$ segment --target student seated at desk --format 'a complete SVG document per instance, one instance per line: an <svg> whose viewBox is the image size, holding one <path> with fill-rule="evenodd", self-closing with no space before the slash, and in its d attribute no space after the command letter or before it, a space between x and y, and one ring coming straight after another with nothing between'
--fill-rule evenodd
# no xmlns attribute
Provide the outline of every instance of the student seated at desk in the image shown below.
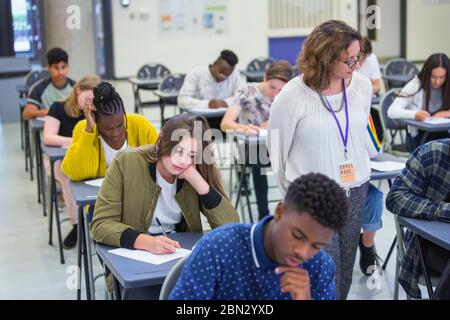
<svg viewBox="0 0 450 320"><path fill-rule="evenodd" d="M132 114L126 115L123 103L121 98L112 85L106 82L101 82L94 90L93 104L87 105L84 111L85 120L78 122L73 131L73 140L66 154L61 166L63 173L72 180L76 181L105 176L106 168L112 163L117 151L132 147L155 143L158 136L156 129L143 116ZM64 241L68 244L76 245L77 229L77 215L75 211L70 221L74 221L73 228Z"/></svg>
<svg viewBox="0 0 450 320"><path fill-rule="evenodd" d="M185 109L195 108L214 109L228 107L233 105L235 92L244 83L239 72L235 67L238 62L238 58L235 53L229 50L223 50L214 63L207 66L198 67L190 71L186 76L178 97L178 104L180 108ZM208 118L211 128L220 129L221 116L220 118Z"/></svg>
<svg viewBox="0 0 450 320"><path fill-rule="evenodd" d="M265 73L263 82L259 83L247 83L237 91L232 105L225 114L221 123L221 130L224 132L240 132L249 135L258 135L260 129L267 129L270 109L273 100L283 87L292 77L292 68L288 61L278 61L271 64ZM252 164L252 174L258 209L260 219L269 213L267 192L268 194L268 184L266 175L261 174L262 164Z"/></svg>
<svg viewBox="0 0 450 320"><path fill-rule="evenodd" d="M412 218L450 222L450 139L442 139L425 144L415 150L407 162L404 170L395 180L386 200L386 208L394 214ZM412 234L408 231L405 236L406 249L404 258L400 266L399 282L408 294L414 298L421 298L421 293L417 283L421 272L418 249L415 241L413 241ZM425 262L430 270L442 274L445 265L450 258L450 252L428 241L424 240L423 247ZM450 279L447 279L446 285L442 291L443 295L439 299L450 299Z"/></svg>
<svg viewBox="0 0 450 320"><path fill-rule="evenodd" d="M450 118L450 60L446 54L441 53L432 55L428 58L419 74L406 84L388 110L388 116L393 119L407 119L423 121L431 117L438 118ZM420 145L425 132L414 127L408 126L409 135L407 136L410 146L411 152ZM430 132L425 142L450 137L450 133L446 132Z"/></svg>
<svg viewBox="0 0 450 320"><path fill-rule="evenodd" d="M45 145L66 148L70 146L72 139L72 133L75 126L78 122L84 119L84 115L83 110L87 104L91 103L93 95L93 90L100 82L100 78L96 76L87 76L77 82L66 100L53 103L46 118L43 133L43 141ZM69 183L70 179L61 171L61 160L54 162L54 173L55 179L61 184L63 199L68 210L72 225L76 225L77 221L73 218L77 216L77 207L71 191ZM73 248L77 242L70 238L65 240L63 244L66 249ZM48 158L44 156L44 166L47 174L50 174L50 162Z"/></svg>
<svg viewBox="0 0 450 320"><path fill-rule="evenodd" d="M201 124L201 138L208 128L206 120L202 117L183 113L171 118L164 124L156 145L144 146L119 153L108 169L105 179L99 191L91 225L92 237L98 242L113 246L144 250L157 254L173 253L180 247L179 243L161 235L161 233L202 231L202 225L200 212L204 214L213 229L224 224L240 221L237 213L225 194L218 169L214 165L211 159L205 159L204 156L211 147L211 141L199 141L194 134L194 126Z"/></svg>
<svg viewBox="0 0 450 320"><path fill-rule="evenodd" d="M363 37L361 52L363 55L360 62L360 67L356 71L368 77L372 84L373 95L375 96L379 94L381 87L381 76L382 78L379 62L377 57L373 51L371 42L367 37Z"/></svg>
<svg viewBox="0 0 450 320"><path fill-rule="evenodd" d="M283 202L278 204L274 216L267 216L255 225L233 224L219 228L209 233L198 242L189 257L175 287L170 295L170 299L203 300L214 299L219 300L238 299L261 300L327 300L336 298L335 266L330 256L322 249L331 239L337 230L343 227L347 218L348 204L344 191L332 180L321 174L308 174L296 179L290 186Z"/></svg>
<svg viewBox="0 0 450 320"><path fill-rule="evenodd" d="M68 56L66 52L60 48L52 48L47 54L48 70L50 74L50 78L41 80L35 83L29 90L27 102L22 114L23 119L26 121L36 117L42 117L48 115L48 110L55 101L64 100L70 93L75 83L76 82L67 77L68 69Z"/></svg>

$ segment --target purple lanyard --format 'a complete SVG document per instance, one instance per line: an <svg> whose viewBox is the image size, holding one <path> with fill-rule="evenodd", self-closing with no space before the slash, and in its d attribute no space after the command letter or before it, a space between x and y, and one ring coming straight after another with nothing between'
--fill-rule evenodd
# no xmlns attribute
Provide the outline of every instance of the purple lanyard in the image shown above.
<svg viewBox="0 0 450 320"><path fill-rule="evenodd" d="M327 108L333 116L334 118L340 133L341 138L344 146L345 156L347 160L348 156L348 152L347 145L348 143L349 125L348 106L346 94L346 89L344 80L342 80L344 89L343 90L343 94L345 106L345 114L346 120L345 137L344 135L341 124L340 124L335 112L332 108L329 102L326 97L325 95L324 98L327 104Z"/></svg>

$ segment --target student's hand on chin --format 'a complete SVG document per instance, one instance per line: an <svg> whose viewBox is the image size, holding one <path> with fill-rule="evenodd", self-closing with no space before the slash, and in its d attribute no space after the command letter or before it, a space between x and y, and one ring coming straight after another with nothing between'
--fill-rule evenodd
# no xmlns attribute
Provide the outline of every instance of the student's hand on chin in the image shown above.
<svg viewBox="0 0 450 320"><path fill-rule="evenodd" d="M177 178L182 179L188 180L194 176L197 172L197 171L194 164L193 164L189 166L177 176Z"/></svg>
<svg viewBox="0 0 450 320"><path fill-rule="evenodd" d="M84 115L85 118L87 122L87 127L86 127L88 131L92 131L95 125L95 119L94 114L93 112L97 110L93 104L85 104L83 108L82 108Z"/></svg>
<svg viewBox="0 0 450 320"><path fill-rule="evenodd" d="M310 280L308 272L306 270L296 267L279 267L275 269L275 273L282 274L280 281L280 290L283 292L290 292L292 300L311 300L311 295Z"/></svg>

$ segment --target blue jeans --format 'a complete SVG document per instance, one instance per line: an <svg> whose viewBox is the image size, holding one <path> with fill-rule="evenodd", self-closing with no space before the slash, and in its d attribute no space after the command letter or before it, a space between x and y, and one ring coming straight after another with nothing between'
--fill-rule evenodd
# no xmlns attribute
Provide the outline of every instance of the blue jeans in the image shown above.
<svg viewBox="0 0 450 320"><path fill-rule="evenodd" d="M383 209L383 193L377 188L371 184L369 184L368 192L366 200L364 209L362 227L364 231L374 232L382 228L382 218L381 220Z"/></svg>

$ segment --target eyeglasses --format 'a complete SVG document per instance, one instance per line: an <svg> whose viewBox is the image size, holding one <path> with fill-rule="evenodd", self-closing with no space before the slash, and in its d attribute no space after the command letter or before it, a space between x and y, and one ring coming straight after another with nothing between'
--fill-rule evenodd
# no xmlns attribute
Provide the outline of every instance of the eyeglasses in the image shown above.
<svg viewBox="0 0 450 320"><path fill-rule="evenodd" d="M351 69L357 65L355 64L357 64L361 61L364 56L364 54L362 53L360 53L355 60L349 60L345 61L339 60L341 62L345 64Z"/></svg>

